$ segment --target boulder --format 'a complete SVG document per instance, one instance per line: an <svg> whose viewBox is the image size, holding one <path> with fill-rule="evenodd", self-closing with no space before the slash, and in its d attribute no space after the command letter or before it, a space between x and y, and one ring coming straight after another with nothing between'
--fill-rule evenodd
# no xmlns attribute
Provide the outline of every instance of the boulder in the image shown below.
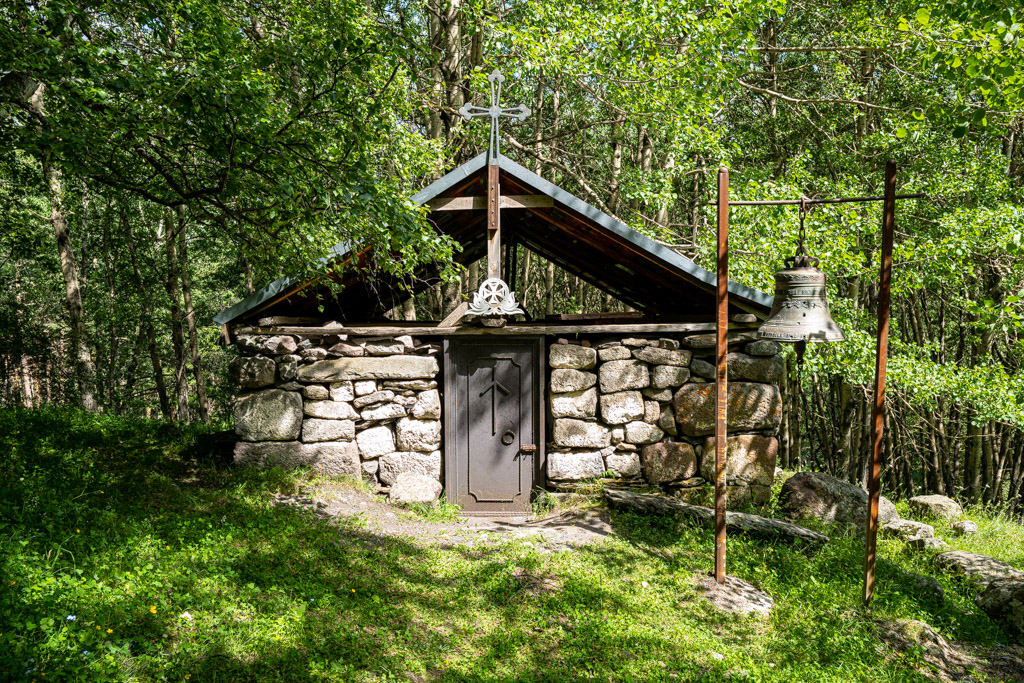
<svg viewBox="0 0 1024 683"><path fill-rule="evenodd" d="M585 370L593 368L596 364L598 354L595 349L572 344L554 344L549 348L548 359L551 368Z"/></svg>
<svg viewBox="0 0 1024 683"><path fill-rule="evenodd" d="M298 439L302 423L302 398L298 392L281 391L275 388L237 397L234 406L235 433L244 441L288 441Z"/></svg>
<svg viewBox="0 0 1024 683"><path fill-rule="evenodd" d="M643 421L653 425L657 425L661 416L661 405L656 400L644 401L644 408Z"/></svg>
<svg viewBox="0 0 1024 683"><path fill-rule="evenodd" d="M982 554L963 551L950 551L936 555L933 559L933 563L941 569L964 577L975 582L984 588L995 581L1006 579L1024 580L1024 572L1017 569L1005 562Z"/></svg>
<svg viewBox="0 0 1024 683"><path fill-rule="evenodd" d="M308 418L303 421L301 439L304 443L330 441L351 441L355 436L354 420L341 420Z"/></svg>
<svg viewBox="0 0 1024 683"><path fill-rule="evenodd" d="M645 412L645 407L642 394L638 391L625 391L609 394L604 394L600 396L601 415L602 421L607 424L618 425L642 418Z"/></svg>
<svg viewBox="0 0 1024 683"><path fill-rule="evenodd" d="M934 537L934 528L929 525L911 520L898 519L880 526L879 529L883 535L901 538L906 541L919 537L922 538L929 538Z"/></svg>
<svg viewBox="0 0 1024 683"><path fill-rule="evenodd" d="M600 390L604 393L611 393L633 389L642 389L648 387L650 383L650 376L648 367L645 363L635 360L622 360L618 361L611 361L601 364L599 371Z"/></svg>
<svg viewBox="0 0 1024 683"><path fill-rule="evenodd" d="M377 383L373 380L359 380L352 383L355 396L359 396L359 397L371 394L377 391Z"/></svg>
<svg viewBox="0 0 1024 683"><path fill-rule="evenodd" d="M235 447L235 463L240 465L249 464L263 467L276 466L289 468L304 466L312 466L324 474L358 476L360 469L358 451L353 442L314 443L292 442L264 442L258 443L238 442Z"/></svg>
<svg viewBox="0 0 1024 683"><path fill-rule="evenodd" d="M315 384L304 386L302 390L304 397L308 400L326 400L330 398L330 393L328 389L321 385Z"/></svg>
<svg viewBox="0 0 1024 683"><path fill-rule="evenodd" d="M730 382L727 391L728 429L733 432L778 429L782 419L782 405L780 392L777 386L770 384ZM686 384L678 390L673 399L676 418L682 433L690 437L714 434L717 413L715 407L715 384Z"/></svg>
<svg viewBox="0 0 1024 683"><path fill-rule="evenodd" d="M355 396L352 381L344 381L342 382L334 382L329 385L329 391L331 400L336 401L352 401Z"/></svg>
<svg viewBox="0 0 1024 683"><path fill-rule="evenodd" d="M938 538L922 536L916 536L907 540L907 544L912 548L919 550L944 550L948 548L948 544Z"/></svg>
<svg viewBox="0 0 1024 683"><path fill-rule="evenodd" d="M716 369L715 365L702 359L693 358L689 366L692 375L709 379L716 379Z"/></svg>
<svg viewBox="0 0 1024 683"><path fill-rule="evenodd" d="M828 524L852 526L862 533L866 527L867 509L867 493L858 486L823 473L811 472L799 472L790 477L783 485L779 495L778 510L786 519L795 520L805 517L817 518ZM899 518L894 505L884 497L880 497L878 518L879 524L886 524Z"/></svg>
<svg viewBox="0 0 1024 683"><path fill-rule="evenodd" d="M994 580L975 598L975 604L993 620L999 623L1012 635L1019 639L1024 639L1024 578L1003 578Z"/></svg>
<svg viewBox="0 0 1024 683"><path fill-rule="evenodd" d="M325 349L317 347L303 348L299 353L300 358L311 361L324 360L328 355L328 351Z"/></svg>
<svg viewBox="0 0 1024 683"><path fill-rule="evenodd" d="M360 344L363 347L365 354L372 356L388 356L405 353L407 347L403 342L396 339L385 338L379 339L370 339Z"/></svg>
<svg viewBox="0 0 1024 683"><path fill-rule="evenodd" d="M398 478L402 473L409 472L429 476L440 482L442 462L440 450L429 453L411 452L397 452L384 455L379 458L378 477L383 484L390 486L395 484Z"/></svg>
<svg viewBox="0 0 1024 683"><path fill-rule="evenodd" d="M349 403L329 400L308 400L304 402L303 411L306 416L323 419L346 420L352 420L358 418L358 414Z"/></svg>
<svg viewBox="0 0 1024 683"><path fill-rule="evenodd" d="M773 482L779 444L776 438L757 435L736 435L726 439L726 479L728 484L754 484L764 487L770 487ZM704 444L704 457L701 464L701 475L708 481L715 481L715 438L709 437Z"/></svg>
<svg viewBox="0 0 1024 683"><path fill-rule="evenodd" d="M673 388L681 386L689 379L690 373L690 369L686 367L665 365L657 365L652 368L651 375L651 387L655 389Z"/></svg>
<svg viewBox="0 0 1024 683"><path fill-rule="evenodd" d="M970 535L978 533L979 529L976 523L970 520L961 520L950 525L950 529L953 534L959 536Z"/></svg>
<svg viewBox="0 0 1024 683"><path fill-rule="evenodd" d="M785 374L786 368L785 363L781 356L776 355L768 357L758 357L740 353L730 353L727 355L728 375L729 381L747 381L777 384L781 382Z"/></svg>
<svg viewBox="0 0 1024 683"><path fill-rule="evenodd" d="M250 389L261 388L273 384L275 379L277 366L273 359L261 357L237 357L230 362L228 369L231 381L240 387Z"/></svg>
<svg viewBox="0 0 1024 683"><path fill-rule="evenodd" d="M392 503L418 503L429 504L437 501L442 491L442 486L436 479L429 476L412 472L404 472L399 475L390 490L388 500Z"/></svg>
<svg viewBox="0 0 1024 683"><path fill-rule="evenodd" d="M941 495L924 495L912 497L909 501L910 509L916 514L927 517L949 520L951 521L959 518L964 514L961 506L951 498Z"/></svg>
<svg viewBox="0 0 1024 683"><path fill-rule="evenodd" d="M627 337L622 339L621 342L626 347L636 348L643 347L655 344L653 340L642 338L631 338Z"/></svg>
<svg viewBox="0 0 1024 683"><path fill-rule="evenodd" d="M605 457L605 469L613 472L619 477L632 477L641 474L641 464L639 455L635 452L631 453L620 453L616 452Z"/></svg>
<svg viewBox="0 0 1024 683"><path fill-rule="evenodd" d="M412 406L410 410L411 416L418 419L441 419L441 411L440 396L437 388L423 391L417 396L416 401Z"/></svg>
<svg viewBox="0 0 1024 683"><path fill-rule="evenodd" d="M395 392L388 390L383 391L375 391L358 397L353 400L352 404L357 410L377 403L381 403L387 401L393 401L395 398Z"/></svg>
<svg viewBox="0 0 1024 683"><path fill-rule="evenodd" d="M296 361L289 360L277 363L278 378L281 382L289 382L294 380L297 378L298 368L298 364Z"/></svg>
<svg viewBox="0 0 1024 683"><path fill-rule="evenodd" d="M401 390L424 391L436 389L438 385L436 381L432 380L397 380L395 381L385 381L383 384L385 388L388 388Z"/></svg>
<svg viewBox="0 0 1024 683"><path fill-rule="evenodd" d="M674 411L671 405L663 405L659 404L661 406L659 417L657 423L660 428L668 434L675 436L677 435L677 429Z"/></svg>
<svg viewBox="0 0 1024 683"><path fill-rule="evenodd" d="M379 426L365 429L355 436L362 459L373 459L395 451L395 443L393 431L388 426Z"/></svg>
<svg viewBox="0 0 1024 683"><path fill-rule="evenodd" d="M748 343L745 348L745 352L749 355L762 357L773 356L781 353L782 348L780 344L771 340L762 339Z"/></svg>
<svg viewBox="0 0 1024 683"><path fill-rule="evenodd" d="M693 478L697 473L697 459L694 449L690 444L681 442L662 442L645 446L641 451L640 458L644 479L652 484L657 485Z"/></svg>
<svg viewBox="0 0 1024 683"><path fill-rule="evenodd" d="M632 444L650 444L660 441L664 436L664 432L656 425L641 421L634 421L625 424L625 442Z"/></svg>
<svg viewBox="0 0 1024 683"><path fill-rule="evenodd" d="M361 419L367 421L377 421L397 418L406 416L407 412L405 407L397 403L386 403L384 404L363 410L360 414Z"/></svg>
<svg viewBox="0 0 1024 683"><path fill-rule="evenodd" d="M597 392L595 387L581 391L562 393L549 393L549 399L552 417L557 418L567 417L572 418L592 418L596 416L597 398Z"/></svg>
<svg viewBox="0 0 1024 683"><path fill-rule="evenodd" d="M328 353L344 357L361 357L365 355L363 347L353 344L344 342L340 342L331 346Z"/></svg>
<svg viewBox="0 0 1024 683"><path fill-rule="evenodd" d="M648 363L657 365L676 366L686 366L690 361L693 352L686 350L674 350L666 349L656 346L646 346L632 351L632 356L636 359Z"/></svg>
<svg viewBox="0 0 1024 683"><path fill-rule="evenodd" d="M547 474L549 479L559 481L575 481L598 478L605 472L605 461L599 452L564 452L555 451L547 453Z"/></svg>
<svg viewBox="0 0 1024 683"><path fill-rule="evenodd" d="M378 482L379 460L368 460L361 463L360 467L363 480L369 482Z"/></svg>
<svg viewBox="0 0 1024 683"><path fill-rule="evenodd" d="M654 400L664 403L672 402L673 392L671 388L660 389L644 388L641 392L645 397Z"/></svg>
<svg viewBox="0 0 1024 683"><path fill-rule="evenodd" d="M714 349L717 341L717 333L708 333L688 336L682 340L682 345L692 349ZM729 332L727 336L727 344L733 344L754 341L758 338L756 331L744 331L742 332Z"/></svg>
<svg viewBox="0 0 1024 683"><path fill-rule="evenodd" d="M300 368L298 379L304 382L333 382L346 380L393 379L432 379L440 372L436 358L429 356L401 356L381 357L365 356L356 358L344 358L320 360Z"/></svg>
<svg viewBox="0 0 1024 683"><path fill-rule="evenodd" d="M566 418L554 419L553 442L559 446L573 448L604 448L610 445L610 433L608 428L598 423Z"/></svg>
<svg viewBox="0 0 1024 683"><path fill-rule="evenodd" d="M621 345L599 349L598 352L599 359L603 362L617 360L626 360L631 358L631 353L630 349Z"/></svg>
<svg viewBox="0 0 1024 683"><path fill-rule="evenodd" d="M572 369L556 369L552 371L550 379L550 389L552 392L565 393L585 390L593 386L597 383L597 377L593 373Z"/></svg>
<svg viewBox="0 0 1024 683"><path fill-rule="evenodd" d="M441 445L441 422L436 420L421 420L406 418L401 418L396 425L397 446L399 450L404 451L432 452L439 449Z"/></svg>

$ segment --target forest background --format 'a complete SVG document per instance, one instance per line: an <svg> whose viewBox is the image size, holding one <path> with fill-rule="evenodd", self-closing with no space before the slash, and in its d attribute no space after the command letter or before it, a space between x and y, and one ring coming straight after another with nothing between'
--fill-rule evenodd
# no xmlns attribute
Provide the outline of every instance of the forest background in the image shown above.
<svg viewBox="0 0 1024 683"><path fill-rule="evenodd" d="M898 207L884 485L890 493L939 492L1020 509L1024 504L1024 392L1018 380L1024 353L1024 269L1022 265L1024 150L1022 12L999 0L798 2L781 0L665 1L325 0L50 0L34 3L9 0L0 6L0 405L36 408L53 404L175 421L222 420L229 414L231 393L212 315L282 273L309 273L331 245L346 239L386 255L368 266L406 277L425 261L439 264L443 279L393 316L437 320L477 286L481 268L453 266L453 245L433 232L408 196L484 148L487 126L464 124L456 112L464 102L485 103L486 74L497 67L507 75L504 102L530 106L533 117L502 129L502 152L636 229L709 267L715 224L707 206L718 165L730 166L734 197L756 199L880 194L885 160L899 162L899 190L929 195ZM810 349L801 370L792 359L780 465L825 471L858 482L866 475L877 288L880 206L845 205L815 210L807 219L809 247L828 273L830 305L848 341ZM733 211L732 277L770 293L774 274L793 251L799 217L792 208ZM534 315L621 310L623 305L532 254L521 255L518 296Z"/></svg>

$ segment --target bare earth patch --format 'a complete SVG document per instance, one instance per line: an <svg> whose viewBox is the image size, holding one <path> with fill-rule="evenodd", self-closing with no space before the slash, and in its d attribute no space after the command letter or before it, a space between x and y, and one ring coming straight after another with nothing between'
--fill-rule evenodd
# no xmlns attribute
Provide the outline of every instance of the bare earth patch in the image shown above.
<svg viewBox="0 0 1024 683"><path fill-rule="evenodd" d="M1016 645L993 647L982 647L956 641L949 642L923 621L907 620L892 622L878 620L876 624L882 641L891 648L891 652L882 654L892 659L894 665L912 663L917 657L924 666L919 668L929 671L938 681L955 682L985 680L1008 681L1024 681L1024 647Z"/></svg>

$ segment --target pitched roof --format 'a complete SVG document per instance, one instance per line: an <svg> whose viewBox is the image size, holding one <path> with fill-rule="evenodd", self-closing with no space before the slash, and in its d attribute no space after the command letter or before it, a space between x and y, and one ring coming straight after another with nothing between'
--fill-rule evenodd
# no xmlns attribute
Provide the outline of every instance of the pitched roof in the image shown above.
<svg viewBox="0 0 1024 683"><path fill-rule="evenodd" d="M553 206L541 208L505 209L502 213L502 230L506 239L512 239L635 308L660 318L705 316L713 313L716 275L678 253L633 230L575 196L507 158L499 158L502 195L537 194L551 197ZM288 275L273 282L215 316L214 321L223 324L269 312L272 307L284 307L289 315L309 309L313 297L294 296L310 283ZM329 312L350 321L366 320L399 303L409 293L391 283L378 282L373 286L361 281L344 288L329 304L338 310ZM430 218L440 232L448 234L463 246L456 260L467 265L484 255L486 248L485 211L432 211ZM421 206L437 198L485 195L486 154L481 154L437 180L410 199ZM729 282L730 302L734 308L764 316L771 307L773 297L734 281ZM325 269L351 255L349 244L337 244L317 266Z"/></svg>

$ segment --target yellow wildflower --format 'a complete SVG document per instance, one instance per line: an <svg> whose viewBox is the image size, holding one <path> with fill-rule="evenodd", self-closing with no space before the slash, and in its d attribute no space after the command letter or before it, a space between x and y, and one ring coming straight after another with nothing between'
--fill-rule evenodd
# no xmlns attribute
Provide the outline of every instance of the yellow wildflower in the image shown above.
<svg viewBox="0 0 1024 683"><path fill-rule="evenodd" d="M107 630L106 628L106 633L110 634L113 633L113 629L108 628Z"/></svg>
<svg viewBox="0 0 1024 683"><path fill-rule="evenodd" d="M152 614L156 614L157 610L156 606L151 606L149 610Z"/></svg>

